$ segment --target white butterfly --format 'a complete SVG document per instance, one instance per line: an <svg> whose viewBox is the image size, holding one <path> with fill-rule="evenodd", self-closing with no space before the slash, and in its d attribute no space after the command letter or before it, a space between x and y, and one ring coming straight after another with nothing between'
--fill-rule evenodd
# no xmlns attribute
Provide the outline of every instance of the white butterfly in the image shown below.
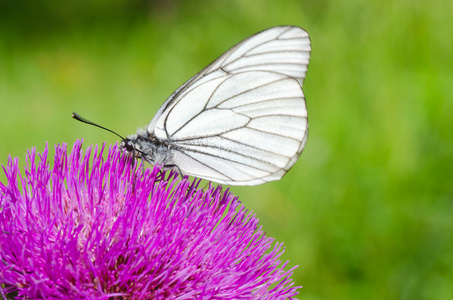
<svg viewBox="0 0 453 300"><path fill-rule="evenodd" d="M162 164L167 169L174 169L180 173L193 176L228 185L255 185L281 179L296 162L306 143L308 132L307 110L302 85L305 78L311 50L309 35L302 28L291 26L279 26L265 30L246 39L229 50L175 91L165 102L147 127L130 136L120 144L123 149L152 164Z"/></svg>

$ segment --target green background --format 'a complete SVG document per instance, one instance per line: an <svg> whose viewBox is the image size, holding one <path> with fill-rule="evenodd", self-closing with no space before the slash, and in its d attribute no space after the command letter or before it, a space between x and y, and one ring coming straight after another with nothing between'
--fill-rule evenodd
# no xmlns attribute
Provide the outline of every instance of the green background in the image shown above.
<svg viewBox="0 0 453 300"><path fill-rule="evenodd" d="M73 110L89 119L126 135L147 124L168 95L186 80L236 43L254 33L274 25L289 24L305 27L312 38L312 55L304 87L308 106L310 133L306 147L298 163L281 181L254 187L233 187L233 191L247 207L255 212L267 234L287 246L282 259L298 266L293 277L297 285L303 285L299 299L453 299L453 37L453 1L357 1L262 1L258 0L206 1L146 1L132 0L26 1L0 0L0 163L5 164L9 154L23 158L27 148L43 149L47 140L50 145L84 138L84 146L105 142L114 143L117 139L114 135L74 121L70 116Z"/></svg>

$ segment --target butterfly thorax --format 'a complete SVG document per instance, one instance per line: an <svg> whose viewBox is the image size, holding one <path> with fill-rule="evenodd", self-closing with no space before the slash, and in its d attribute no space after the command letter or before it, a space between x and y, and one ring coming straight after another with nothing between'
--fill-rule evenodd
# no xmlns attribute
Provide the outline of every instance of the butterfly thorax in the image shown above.
<svg viewBox="0 0 453 300"><path fill-rule="evenodd" d="M131 135L121 142L120 148L125 150L129 153L133 154L135 158L144 160L151 164L172 165L172 157L169 145L159 139L153 134L143 130L138 130L136 134Z"/></svg>

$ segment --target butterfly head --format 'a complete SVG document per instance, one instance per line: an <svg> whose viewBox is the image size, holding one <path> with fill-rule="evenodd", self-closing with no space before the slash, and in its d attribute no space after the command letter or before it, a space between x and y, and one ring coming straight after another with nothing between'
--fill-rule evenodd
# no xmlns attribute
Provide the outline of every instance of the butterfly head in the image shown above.
<svg viewBox="0 0 453 300"><path fill-rule="evenodd" d="M139 129L136 134L131 135L121 141L120 145L120 149L138 159L142 159L152 164L155 162L156 158L157 146L153 140L149 138L149 134L143 129Z"/></svg>
<svg viewBox="0 0 453 300"><path fill-rule="evenodd" d="M135 142L132 140L128 138L124 139L123 139L120 144L120 149L123 150L124 150L129 153L133 153L135 150Z"/></svg>
<svg viewBox="0 0 453 300"><path fill-rule="evenodd" d="M121 142L119 146L120 150L125 151L127 155L131 155L136 158L140 158L143 156L142 147L139 139L136 135L132 135L123 139Z"/></svg>

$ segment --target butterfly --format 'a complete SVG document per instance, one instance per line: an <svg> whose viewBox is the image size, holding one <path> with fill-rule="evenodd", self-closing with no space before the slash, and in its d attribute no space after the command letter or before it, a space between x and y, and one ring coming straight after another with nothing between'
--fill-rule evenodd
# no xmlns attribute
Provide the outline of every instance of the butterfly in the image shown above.
<svg viewBox="0 0 453 300"><path fill-rule="evenodd" d="M188 175L227 185L256 185L281 179L296 162L305 146L308 135L308 119L305 98L302 89L309 61L311 49L310 39L307 32L301 28L293 26L276 26L251 36L234 46L178 88L162 105L148 126L123 139L119 148L149 163L163 165L164 169L172 169L183 175ZM82 121L101 127L77 116Z"/></svg>

